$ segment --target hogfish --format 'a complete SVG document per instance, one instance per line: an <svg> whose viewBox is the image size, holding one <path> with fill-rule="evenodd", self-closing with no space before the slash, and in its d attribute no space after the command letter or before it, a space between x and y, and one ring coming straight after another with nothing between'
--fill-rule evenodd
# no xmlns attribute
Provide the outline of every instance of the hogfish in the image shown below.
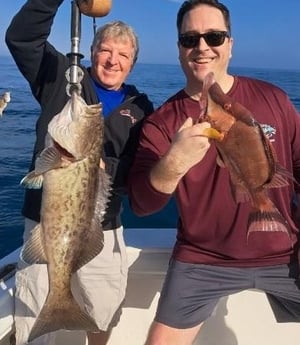
<svg viewBox="0 0 300 345"><path fill-rule="evenodd" d="M224 93L219 85L214 79L213 73L209 73L204 79L202 93L200 98L201 108L200 121L208 121L212 127L207 129L205 134L210 138L214 139L218 154L217 162L229 171L232 195L236 202L250 202L252 207L248 220L248 236L251 232L258 231L280 231L289 233L289 228L288 224L269 197L268 192L268 188L279 188L288 185L288 180L293 179L292 174L279 164L275 154L275 151L271 143L264 133L262 127L255 119L251 112L242 105L232 99Z"/></svg>

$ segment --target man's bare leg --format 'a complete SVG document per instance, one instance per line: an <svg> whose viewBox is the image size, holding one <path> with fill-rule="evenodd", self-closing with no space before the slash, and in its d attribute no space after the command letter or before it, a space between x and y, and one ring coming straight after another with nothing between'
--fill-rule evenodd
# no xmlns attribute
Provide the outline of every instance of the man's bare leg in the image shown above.
<svg viewBox="0 0 300 345"><path fill-rule="evenodd" d="M191 345L195 339L200 329L201 324L191 328L185 329L179 329L173 328L157 322L153 322L153 323L149 331L148 337L145 345Z"/></svg>

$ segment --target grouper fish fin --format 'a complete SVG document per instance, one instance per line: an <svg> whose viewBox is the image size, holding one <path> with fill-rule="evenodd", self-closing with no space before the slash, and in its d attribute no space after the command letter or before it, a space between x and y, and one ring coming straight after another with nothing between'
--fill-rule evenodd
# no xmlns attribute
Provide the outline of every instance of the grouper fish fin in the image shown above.
<svg viewBox="0 0 300 345"><path fill-rule="evenodd" d="M95 216L98 217L98 221L101 225L109 199L111 195L111 190L112 184L111 177L106 173L104 169L100 168L99 167L99 172L98 187L96 201L95 212Z"/></svg>
<svg viewBox="0 0 300 345"><path fill-rule="evenodd" d="M32 229L31 234L29 238L25 243L21 251L21 252L20 256L23 261L29 264L43 264L47 263L46 253L45 253L41 238L42 229L41 224L37 224L33 230Z"/></svg>
<svg viewBox="0 0 300 345"><path fill-rule="evenodd" d="M72 273L74 273L94 258L102 251L104 244L104 237L101 224L97 223L95 216L92 220L91 226L90 228L89 237L86 241L80 252L80 255L77 260L76 263L74 262Z"/></svg>
<svg viewBox="0 0 300 345"><path fill-rule="evenodd" d="M91 224L91 230L89 233L89 237L86 244L82 249L81 254L78 260L74 266L73 273L75 272L99 254L103 248L104 244L104 237L102 229L102 223L105 212L109 198L110 194L111 186L111 179L109 175L101 168L99 168L99 173L98 186L96 196L96 201L94 215Z"/></svg>
<svg viewBox="0 0 300 345"><path fill-rule="evenodd" d="M64 166L62 159L62 156L58 149L54 148L56 147L51 146L43 150L36 160L35 165L35 170L34 170L36 174L43 174L50 170L59 168Z"/></svg>
<svg viewBox="0 0 300 345"><path fill-rule="evenodd" d="M67 296L61 296L58 301L57 298L51 290L48 295L45 303L29 335L28 342L30 342L34 339L39 337L47 333L56 331L60 329L73 330L79 330L77 329L93 332L99 332L99 328L93 319L85 312L81 309L70 291Z"/></svg>
<svg viewBox="0 0 300 345"><path fill-rule="evenodd" d="M34 172L36 171L31 171L20 181L20 185L21 185L26 188L31 189L39 189L42 187L43 181L43 175L38 175Z"/></svg>
<svg viewBox="0 0 300 345"><path fill-rule="evenodd" d="M62 156L58 150L54 147L45 148L37 158L35 162L35 169L29 173L21 180L20 184L25 187L31 189L41 189L43 182L43 174L50 170L59 168L63 166Z"/></svg>

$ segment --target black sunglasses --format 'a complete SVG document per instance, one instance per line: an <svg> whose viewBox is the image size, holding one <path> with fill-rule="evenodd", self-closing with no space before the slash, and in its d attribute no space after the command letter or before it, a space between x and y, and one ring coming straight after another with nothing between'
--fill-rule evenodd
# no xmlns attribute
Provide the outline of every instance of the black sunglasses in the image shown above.
<svg viewBox="0 0 300 345"><path fill-rule="evenodd" d="M203 34L197 33L186 33L180 34L178 39L179 39L180 44L185 48L194 48L199 45L200 38L203 37L207 45L212 47L216 47L222 45L224 42L226 37L230 38L230 36L227 31L212 31Z"/></svg>

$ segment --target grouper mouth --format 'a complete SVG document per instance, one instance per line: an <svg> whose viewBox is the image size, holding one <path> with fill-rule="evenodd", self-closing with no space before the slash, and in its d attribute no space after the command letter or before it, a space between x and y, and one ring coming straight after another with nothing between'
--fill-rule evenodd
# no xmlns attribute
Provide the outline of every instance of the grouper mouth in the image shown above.
<svg viewBox="0 0 300 345"><path fill-rule="evenodd" d="M74 155L69 152L68 150L63 147L57 142L52 138L53 142L53 146L59 151L61 155L67 158L68 160L72 161L76 160L75 159Z"/></svg>

